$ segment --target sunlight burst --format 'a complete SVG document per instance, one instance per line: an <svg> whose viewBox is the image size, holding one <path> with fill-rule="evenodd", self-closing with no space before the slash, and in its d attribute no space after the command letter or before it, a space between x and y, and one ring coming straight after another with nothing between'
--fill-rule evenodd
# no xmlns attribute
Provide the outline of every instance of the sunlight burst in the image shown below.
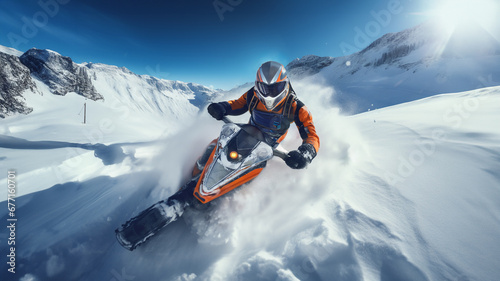
<svg viewBox="0 0 500 281"><path fill-rule="evenodd" d="M446 51L455 55L460 55L478 53L492 53L495 48L500 45L500 4L498 0L439 0L434 3L434 8L430 13L431 18L434 23L437 31L443 39L442 44L434 48L435 57L439 57Z"/></svg>
<svg viewBox="0 0 500 281"><path fill-rule="evenodd" d="M496 27L495 21L498 22L500 15L500 6L498 1L492 0L443 0L438 2L438 6L432 13L434 18L439 22L442 27L449 29L453 29L462 24L477 23L481 25L484 29L490 30Z"/></svg>

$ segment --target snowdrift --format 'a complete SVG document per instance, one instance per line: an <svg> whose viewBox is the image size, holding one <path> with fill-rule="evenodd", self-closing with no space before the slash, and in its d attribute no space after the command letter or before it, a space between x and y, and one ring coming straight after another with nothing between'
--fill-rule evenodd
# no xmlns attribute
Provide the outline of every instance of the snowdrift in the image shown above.
<svg viewBox="0 0 500 281"><path fill-rule="evenodd" d="M0 128L2 153L0 159L1 166L18 171L16 253L16 275L1 270L2 280L350 280L495 280L500 273L497 263L500 258L500 144L499 116L500 86L461 93L445 94L352 116L342 116L330 101L335 97L335 89L303 81L293 85L313 114L321 141L320 153L308 169L293 172L280 159L272 160L260 176L250 184L223 198L207 210L192 210L134 252L125 251L115 240L114 228L150 205L172 194L187 177L192 164L208 142L216 136L222 124L205 115L189 117L191 121L186 127L173 122L167 125L157 118L146 114L124 118L106 115L106 106L94 107L99 117L86 125L62 117L52 106L66 108L73 98L81 107L81 97L67 96L64 103L57 103L61 97L50 97L52 105L36 107L32 114L4 120ZM293 126L283 146L288 151L300 145L300 137ZM7 253L7 232L1 231L0 252ZM114 130L101 130L98 123L106 118ZM0 180L0 186L6 186L6 172ZM0 209L7 210L7 201L1 201ZM6 189L1 189L0 198L7 198ZM6 265L4 253L1 264Z"/></svg>

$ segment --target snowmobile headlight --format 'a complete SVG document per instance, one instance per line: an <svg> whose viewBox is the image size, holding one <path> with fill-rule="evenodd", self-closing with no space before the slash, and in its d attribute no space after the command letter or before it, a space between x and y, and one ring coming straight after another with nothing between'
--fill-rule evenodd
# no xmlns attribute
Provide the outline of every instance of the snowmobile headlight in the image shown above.
<svg viewBox="0 0 500 281"><path fill-rule="evenodd" d="M238 152L234 151L233 151L229 153L229 157L234 160L237 160L239 156Z"/></svg>

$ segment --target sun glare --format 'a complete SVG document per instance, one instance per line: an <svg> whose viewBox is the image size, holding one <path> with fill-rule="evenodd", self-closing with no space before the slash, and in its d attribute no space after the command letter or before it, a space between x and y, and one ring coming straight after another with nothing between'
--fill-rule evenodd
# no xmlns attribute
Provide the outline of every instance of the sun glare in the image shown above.
<svg viewBox="0 0 500 281"><path fill-rule="evenodd" d="M500 44L500 0L436 0L432 2L432 8L429 9L430 22L435 25L436 34L442 37L441 43L433 50L435 56L439 57L445 53L460 56L466 54L472 54L481 52L490 53Z"/></svg>
<svg viewBox="0 0 500 281"><path fill-rule="evenodd" d="M436 1L438 6L433 12L433 17L445 28L453 29L462 24L475 23L479 24L486 29L490 30L497 27L498 21L500 17L500 1L496 0L443 0L441 1Z"/></svg>

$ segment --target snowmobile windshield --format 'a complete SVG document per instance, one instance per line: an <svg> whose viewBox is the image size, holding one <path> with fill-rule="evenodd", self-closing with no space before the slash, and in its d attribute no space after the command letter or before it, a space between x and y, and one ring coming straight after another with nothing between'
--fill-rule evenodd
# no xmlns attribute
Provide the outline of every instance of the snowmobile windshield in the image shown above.
<svg viewBox="0 0 500 281"><path fill-rule="evenodd" d="M249 172L257 165L265 165L265 161L271 159L273 155L272 148L265 141L263 133L255 126L248 124L240 125L230 124L226 124L227 127L223 130L228 134L221 133L216 154L216 158L209 167L203 180L200 190L200 194L209 194L218 188ZM239 130L233 130L235 126Z"/></svg>
<svg viewBox="0 0 500 281"><path fill-rule="evenodd" d="M229 142L227 147L229 151L235 151L244 158L250 155L252 151L260 142L264 142L265 140L263 133L256 127L251 125L246 124L241 126L241 131Z"/></svg>
<svg viewBox="0 0 500 281"><path fill-rule="evenodd" d="M287 84L287 81L283 81L281 82L274 83L270 85L269 85L263 82L257 82L258 91L260 92L262 96L267 97L276 97L282 93L285 89Z"/></svg>

